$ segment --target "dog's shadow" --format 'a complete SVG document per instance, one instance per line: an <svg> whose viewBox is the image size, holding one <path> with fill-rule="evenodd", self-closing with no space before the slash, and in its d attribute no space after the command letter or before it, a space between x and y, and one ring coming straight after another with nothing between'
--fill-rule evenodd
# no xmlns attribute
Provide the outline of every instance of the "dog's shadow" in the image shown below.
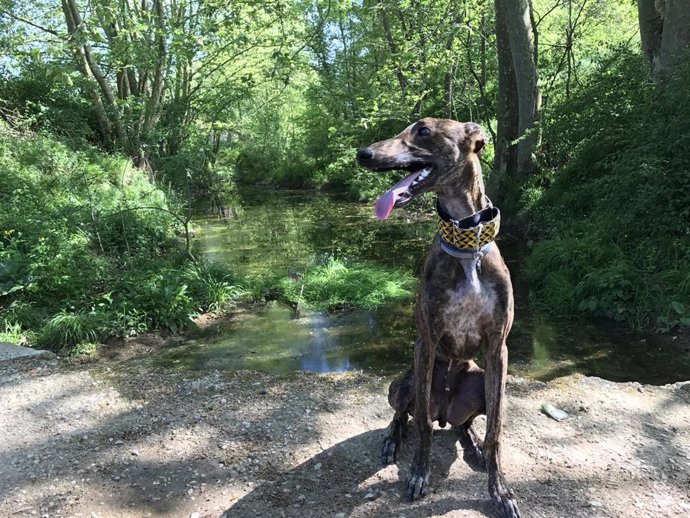
<svg viewBox="0 0 690 518"><path fill-rule="evenodd" d="M264 480L259 486L233 504L224 514L228 518L252 516L313 517L362 515L373 516L397 516L402 513L407 517L422 516L462 509L475 511L484 516L494 516L488 498L463 498L463 494L443 496L445 483L454 462L464 462L458 456L457 435L452 430L435 430L432 448L430 486L440 493L411 504L405 497L406 482L414 446L413 433L409 425L402 449L395 466L384 466L381 461L381 449L385 430L369 431L340 442L291 469L283 471L278 466L270 473L263 473ZM486 478L479 477L482 481L479 489L486 491Z"/></svg>

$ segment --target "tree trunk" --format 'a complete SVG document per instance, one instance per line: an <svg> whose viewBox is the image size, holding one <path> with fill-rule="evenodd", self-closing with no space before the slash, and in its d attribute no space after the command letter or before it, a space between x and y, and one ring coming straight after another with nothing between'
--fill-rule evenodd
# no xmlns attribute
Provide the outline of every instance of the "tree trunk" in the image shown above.
<svg viewBox="0 0 690 518"><path fill-rule="evenodd" d="M162 0L154 0L155 25L156 32L155 37L155 43L157 54L155 62L154 75L151 91L146 103L145 116L143 124L143 133L146 137L152 130L157 123L160 116L160 111L165 83L164 73L166 69L167 50L165 40L165 16L163 8Z"/></svg>
<svg viewBox="0 0 690 518"><path fill-rule="evenodd" d="M398 51L396 43L391 30L387 12L383 2L379 1L380 8L379 13L380 18L384 34L389 47L390 52L396 61L398 60ZM396 74L400 87L403 103L405 102L407 91L407 81L403 72L398 63L396 65Z"/></svg>
<svg viewBox="0 0 690 518"><path fill-rule="evenodd" d="M649 62L652 73L656 68L659 57L659 53L661 45L661 38L663 23L662 17L657 11L655 7L655 0L638 0L638 16L642 48Z"/></svg>
<svg viewBox="0 0 690 518"><path fill-rule="evenodd" d="M101 98L97 84L90 69L81 44L73 48L78 70L86 78L84 92L91 102L95 111L98 123L99 129L105 145L109 146L113 144L112 126ZM62 5L68 31L69 34L73 35L77 27L70 8L68 4L63 0Z"/></svg>
<svg viewBox="0 0 690 518"><path fill-rule="evenodd" d="M493 142L497 142L497 137L491 125L491 119L485 87L486 77L486 53L484 47L486 39L482 30L481 34L481 50L480 54L481 64L481 69L479 74L475 71L472 58L474 50L472 46L472 41L471 32L468 31L466 47L467 55L467 67L477 84L480 96L482 116L477 116L477 120L483 118L486 125L486 129L490 134Z"/></svg>
<svg viewBox="0 0 690 518"><path fill-rule="evenodd" d="M638 0L638 17L642 46L650 66L651 71L657 82L662 82L667 77L674 73L678 65L682 64L690 51L690 0Z"/></svg>
<svg viewBox="0 0 690 518"><path fill-rule="evenodd" d="M657 73L661 77L669 76L673 74L678 66L685 62L690 48L690 0L666 0L663 21L663 27Z"/></svg>
<svg viewBox="0 0 690 518"><path fill-rule="evenodd" d="M518 129L519 141L517 147L517 164L516 177L521 178L535 171L535 154L539 140L539 121L541 106L541 96L538 83L537 65L534 60L534 40L530 18L529 5L527 0L497 0L497 17L499 11L503 11L505 26L507 31L518 96Z"/></svg>
<svg viewBox="0 0 690 518"><path fill-rule="evenodd" d="M501 183L517 169L517 149L513 142L518 138L518 124L519 120L517 87L506 22L506 13L502 6L503 0L495 0L496 14L496 39L498 63L497 127L497 133L495 145L495 159L494 168Z"/></svg>
<svg viewBox="0 0 690 518"><path fill-rule="evenodd" d="M75 0L62 0L62 8L70 36L75 42L77 47L75 52L80 65L79 67L83 75L89 80L95 80L100 88L102 98L105 102L100 104L107 106L109 110L108 116L113 130L118 141L123 142L125 133L119 114L115 96L106 77L94 57L90 45L82 33L84 26Z"/></svg>
<svg viewBox="0 0 690 518"><path fill-rule="evenodd" d="M357 104L353 86L354 80L354 72L355 66L353 62L353 57L350 51L350 46L348 40L349 31L346 29L342 9L338 9L338 26L343 50L345 77L346 84L348 95L348 106L345 108L349 109L349 113L348 117L354 118L357 112L356 107Z"/></svg>
<svg viewBox="0 0 690 518"><path fill-rule="evenodd" d="M444 82L443 86L444 90L444 114L447 119L453 119L453 83L455 72L455 61L449 64L444 76ZM455 10L452 10L450 16L450 33L446 41L446 50L450 53L453 47L455 36Z"/></svg>

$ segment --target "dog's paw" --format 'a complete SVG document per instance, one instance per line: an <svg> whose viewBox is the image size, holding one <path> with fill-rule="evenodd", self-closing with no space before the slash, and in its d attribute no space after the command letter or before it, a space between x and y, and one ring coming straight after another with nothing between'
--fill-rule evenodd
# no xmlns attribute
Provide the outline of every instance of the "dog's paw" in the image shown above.
<svg viewBox="0 0 690 518"><path fill-rule="evenodd" d="M514 497L510 496L505 496L500 498L496 498L495 501L497 505L502 512L503 518L521 518L517 503Z"/></svg>
<svg viewBox="0 0 690 518"><path fill-rule="evenodd" d="M486 461L483 450L480 446L473 442L472 447L469 451L469 454L473 457L473 461L478 468L485 471L486 469Z"/></svg>
<svg viewBox="0 0 690 518"><path fill-rule="evenodd" d="M504 518L521 518L517 502L513 493L507 485L503 476L500 473L492 483L490 483L490 494L493 500L501 512Z"/></svg>
<svg viewBox="0 0 690 518"><path fill-rule="evenodd" d="M463 450L463 459L472 469L484 471L486 470L486 462L481 442L472 431L470 427L461 426L461 427L456 428L458 435L458 439Z"/></svg>
<svg viewBox="0 0 690 518"><path fill-rule="evenodd" d="M382 451L382 463L385 465L389 465L395 463L398 449L398 444L392 436L387 436L384 440Z"/></svg>
<svg viewBox="0 0 690 518"><path fill-rule="evenodd" d="M407 496L410 501L414 501L428 494L429 478L428 472L417 473L413 472L408 481Z"/></svg>
<svg viewBox="0 0 690 518"><path fill-rule="evenodd" d="M484 455L482 449L478 447L474 447L476 448L464 449L463 454L463 458L468 465L474 469L482 471L486 471L486 463Z"/></svg>
<svg viewBox="0 0 690 518"><path fill-rule="evenodd" d="M486 461L482 449L477 449L474 456L475 458L476 466L482 471L486 471Z"/></svg>

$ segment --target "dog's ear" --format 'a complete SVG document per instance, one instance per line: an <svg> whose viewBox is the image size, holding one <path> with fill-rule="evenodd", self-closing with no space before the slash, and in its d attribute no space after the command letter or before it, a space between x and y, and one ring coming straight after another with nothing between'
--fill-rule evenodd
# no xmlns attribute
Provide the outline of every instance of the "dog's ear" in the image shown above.
<svg viewBox="0 0 690 518"><path fill-rule="evenodd" d="M465 139L470 150L478 155L482 151L486 143L486 136L482 128L476 123L469 122L465 124Z"/></svg>

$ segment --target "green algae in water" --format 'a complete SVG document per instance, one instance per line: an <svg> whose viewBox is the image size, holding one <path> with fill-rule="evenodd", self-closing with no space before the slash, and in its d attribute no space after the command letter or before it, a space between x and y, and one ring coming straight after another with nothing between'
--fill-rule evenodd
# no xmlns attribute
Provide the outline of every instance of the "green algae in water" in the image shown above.
<svg viewBox="0 0 690 518"><path fill-rule="evenodd" d="M225 220L207 216L194 219L198 230L196 243L205 258L230 264L241 276L265 276L286 275L288 271L302 271L326 256L337 257L351 261L368 261L395 269L402 269L412 273L419 270L435 231L435 219L429 216L413 224L409 223L404 212L399 212L385 222L380 222L374 218L371 206L356 203L335 201L323 194L287 193L269 193L259 201L252 200L232 211L233 216ZM236 199L235 204L243 203Z"/></svg>

